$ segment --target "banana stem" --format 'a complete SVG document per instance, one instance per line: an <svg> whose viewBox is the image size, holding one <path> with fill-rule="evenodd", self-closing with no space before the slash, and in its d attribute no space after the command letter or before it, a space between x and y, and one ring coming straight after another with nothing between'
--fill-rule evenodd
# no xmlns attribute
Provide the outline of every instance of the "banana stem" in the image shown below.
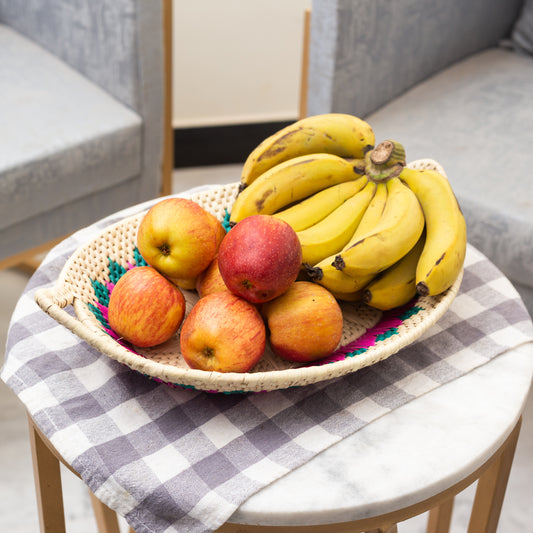
<svg viewBox="0 0 533 533"><path fill-rule="evenodd" d="M387 140L380 143L372 150L365 155L366 173L368 179L376 183L385 182L399 175L406 164L405 150L402 144L396 141Z"/></svg>
<svg viewBox="0 0 533 533"><path fill-rule="evenodd" d="M372 294L370 290L369 289L365 289L362 294L361 298L362 302L368 304L372 298Z"/></svg>
<svg viewBox="0 0 533 533"><path fill-rule="evenodd" d="M364 175L365 175L366 168L366 164L364 159L350 158L346 158L346 160L353 164L353 166L355 174L363 176Z"/></svg>
<svg viewBox="0 0 533 533"><path fill-rule="evenodd" d="M338 270L344 270L345 266L345 263L341 255L337 255L332 263L332 266Z"/></svg>
<svg viewBox="0 0 533 533"><path fill-rule="evenodd" d="M321 268L319 267L313 267L307 263L303 263L307 274L312 280L317 281L321 280L323 276L323 272Z"/></svg>
<svg viewBox="0 0 533 533"><path fill-rule="evenodd" d="M429 288L427 285L424 281L421 281L416 284L416 289L418 294L423 297L429 295Z"/></svg>

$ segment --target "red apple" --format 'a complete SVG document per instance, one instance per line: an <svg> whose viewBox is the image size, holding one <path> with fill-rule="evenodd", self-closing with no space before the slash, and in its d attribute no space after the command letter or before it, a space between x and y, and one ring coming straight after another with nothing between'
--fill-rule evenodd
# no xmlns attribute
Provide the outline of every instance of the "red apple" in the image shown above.
<svg viewBox="0 0 533 533"><path fill-rule="evenodd" d="M296 233L288 223L268 215L252 215L238 222L227 234L220 245L218 257L219 270L226 285L232 292L253 303L259 303L272 300L287 290L296 279L300 270L302 258L301 246Z"/></svg>
<svg viewBox="0 0 533 533"><path fill-rule="evenodd" d="M260 360L264 352L266 341L266 329L262 318L257 310L252 304L228 291L209 294L197 302L183 322L180 335L180 346L182 355L187 364L192 368L209 371L226 372L247 372Z"/></svg>
<svg viewBox="0 0 533 533"><path fill-rule="evenodd" d="M270 334L269 341L274 352L284 359L297 362L308 362L323 358L331 354L340 342L343 331L343 317L341 309L334 296L325 288L315 283L304 281L297 281L283 294L276 299L263 304L261 311L266 320Z"/></svg>
<svg viewBox="0 0 533 533"><path fill-rule="evenodd" d="M139 226L137 236L137 248L146 262L168 277L182 279L193 279L209 265L216 253L218 245L217 230L209 213L196 203L191 200L183 198L167 198L152 206L143 218Z"/></svg>
<svg viewBox="0 0 533 533"><path fill-rule="evenodd" d="M229 291L220 273L218 266L218 256L216 256L206 270L199 275L196 281L196 290L201 299L209 294L216 292Z"/></svg>
<svg viewBox="0 0 533 533"><path fill-rule="evenodd" d="M150 266L141 266L129 270L120 278L111 292L108 308L108 321L114 332L135 346L144 347L154 346L163 343L175 334L182 322L185 314L186 305L184 297L179 288Z"/></svg>

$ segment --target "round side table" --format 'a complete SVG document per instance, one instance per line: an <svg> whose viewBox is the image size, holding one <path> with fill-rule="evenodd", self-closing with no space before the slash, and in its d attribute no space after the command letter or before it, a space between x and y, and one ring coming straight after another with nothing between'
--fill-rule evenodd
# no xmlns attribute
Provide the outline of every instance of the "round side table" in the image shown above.
<svg viewBox="0 0 533 533"><path fill-rule="evenodd" d="M495 533L520 427L521 417L533 376L533 342L530 335L515 347L435 388L421 388L426 392L391 410L375 403L367 396L351 409L372 421L248 498L218 531L222 533L277 531L285 533L395 532L399 522L429 510L428 533L443 533L449 530L454 495L478 479L478 486L468 533ZM59 454L30 418L30 432L39 510L42 531L60 533L65 530L59 470ZM117 517L112 510L92 497L100 533L118 533ZM469 309L459 307L454 313L462 326L469 327ZM413 390L412 383L402 383L402 390ZM46 348L52 353L54 349L55 336ZM507 299L506 283L501 298Z"/></svg>
<svg viewBox="0 0 533 533"><path fill-rule="evenodd" d="M454 496L477 480L477 489L467 533L495 533L520 429L522 411L529 391L533 372L533 342L512 350L467 374L383 416L325 451L248 499L217 532L222 533L259 533L270 531L301 533L395 533L397 523L430 510L427 533L449 532ZM29 418L33 460L42 531L62 532L64 527L59 461L66 463ZM115 513L93 496L92 501L100 533L119 533L118 524Z"/></svg>

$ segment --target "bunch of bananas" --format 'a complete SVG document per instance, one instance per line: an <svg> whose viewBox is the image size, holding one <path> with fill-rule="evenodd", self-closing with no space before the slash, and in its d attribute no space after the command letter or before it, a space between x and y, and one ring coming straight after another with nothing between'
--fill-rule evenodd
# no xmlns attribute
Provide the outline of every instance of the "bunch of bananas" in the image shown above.
<svg viewBox="0 0 533 533"><path fill-rule="evenodd" d="M434 295L442 293L454 283L462 268L466 250L466 223L448 180L437 171L409 169L405 165L405 150L399 142L385 141L374 147L375 140L373 130L367 122L351 115L331 113L309 117L294 123L266 139L252 151L244 165L239 192L230 215L230 225L252 214L267 214L283 219L293 227L301 242L303 259L302 271L304 275L327 288L340 300L364 302L379 309L385 310L405 304L416 295Z"/></svg>

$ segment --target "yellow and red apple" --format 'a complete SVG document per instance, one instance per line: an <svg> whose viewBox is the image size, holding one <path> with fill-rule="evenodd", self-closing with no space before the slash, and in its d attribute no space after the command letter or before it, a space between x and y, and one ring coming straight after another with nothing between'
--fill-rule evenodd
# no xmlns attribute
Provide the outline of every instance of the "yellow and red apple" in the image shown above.
<svg viewBox="0 0 533 533"><path fill-rule="evenodd" d="M215 256L209 267L200 274L197 279L195 288L200 298L204 297L211 293L218 292L229 291L220 273L218 266L218 256Z"/></svg>
<svg viewBox="0 0 533 533"><path fill-rule="evenodd" d="M179 288L167 279L155 269L149 266L140 266L127 271L118 281L111 292L108 308L108 322L113 331L118 335L138 347L148 347L160 344L168 340L175 334L182 322L185 314L186 305L184 297Z"/></svg>
<svg viewBox="0 0 533 533"><path fill-rule="evenodd" d="M213 221L213 216L192 200L183 198L166 198L151 207L140 222L137 235L137 246L140 253L147 263L169 278L184 280L190 280L195 278L210 264L216 253L220 240L220 230Z"/></svg>
<svg viewBox="0 0 533 533"><path fill-rule="evenodd" d="M342 311L335 297L325 288L317 284L306 281L296 281L287 291L277 298L262 305L261 312L265 319L269 330L269 342L274 352L284 359L296 362L307 362L317 360L330 355L335 349L341 340L343 329L343 318Z"/></svg>
<svg viewBox="0 0 533 533"><path fill-rule="evenodd" d="M266 343L266 330L264 322L256 307L238 296L227 291L213 293L199 299L183 322L180 333L180 347L183 358L191 368L209 371L224 372L246 372L253 368L263 355Z"/></svg>

